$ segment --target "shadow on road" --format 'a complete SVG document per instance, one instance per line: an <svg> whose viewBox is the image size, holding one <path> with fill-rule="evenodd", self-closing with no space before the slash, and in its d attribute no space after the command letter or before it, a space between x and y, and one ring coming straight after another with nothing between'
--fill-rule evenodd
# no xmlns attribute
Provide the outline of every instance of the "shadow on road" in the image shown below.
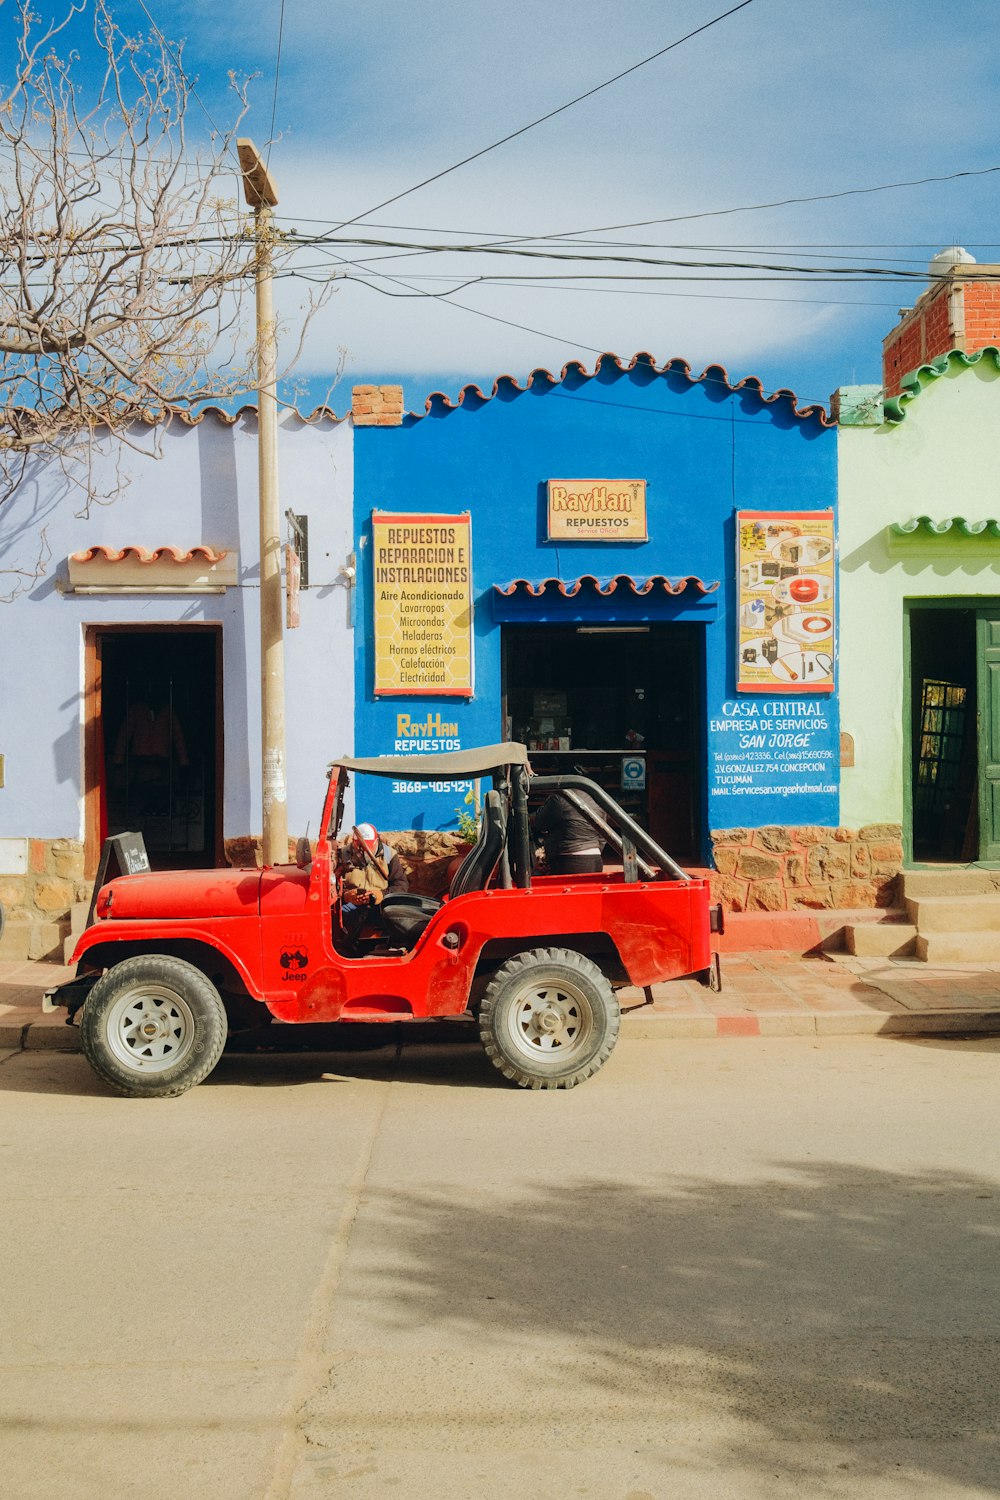
<svg viewBox="0 0 1000 1500"><path fill-rule="evenodd" d="M415 1025L357 1023L337 1029L337 1047L331 1048L330 1026L269 1027L233 1038L214 1071L199 1088L284 1088L320 1082L362 1080L425 1084L445 1088L499 1089L510 1088L489 1062L477 1038L468 1026L452 1026L449 1034ZM81 1053L42 1049L15 1054L0 1065L0 1092L119 1098L98 1079ZM121 1100L123 1104L149 1102ZM177 1101L165 1100L163 1108Z"/></svg>
<svg viewBox="0 0 1000 1500"><path fill-rule="evenodd" d="M668 1178L650 1189L594 1175L533 1190L368 1193L370 1221L351 1296L372 1308L379 1347L418 1347L431 1329L434 1347L474 1348L524 1385L524 1411L545 1408L555 1424L580 1401L593 1413L594 1430L614 1441L617 1425L648 1417L649 1439L668 1461L672 1442L687 1442L698 1429L717 1434L718 1495L729 1494L726 1469L801 1481L803 1494L865 1495L876 1478L903 1484L899 1493L936 1495L958 1483L985 1495L1000 1493L997 1439L1000 1331L996 1300L1000 1262L1000 1185L986 1178L920 1171L909 1175L835 1163L775 1164L750 1183ZM306 1423L311 1440L321 1445L353 1413L324 1411L321 1400ZM562 1350L560 1372L538 1366L539 1351Z"/></svg>
<svg viewBox="0 0 1000 1500"><path fill-rule="evenodd" d="M944 1035L922 1034L896 1034L887 1039L912 1046L936 1050L945 1049L960 1052L992 1053L1000 1055L1000 1035L991 1035L982 1033L969 1032Z"/></svg>
<svg viewBox="0 0 1000 1500"><path fill-rule="evenodd" d="M267 1041L258 1051L228 1050L202 1087L283 1087L301 1083L362 1080L420 1084L444 1088L489 1089L509 1087L487 1059L479 1041L471 1039L466 1028L448 1038L424 1039L418 1026L389 1023L363 1029L378 1035L356 1040L349 1048L330 1049L329 1027L317 1027L316 1043L303 1048L295 1045L295 1037L273 1049ZM353 1024L348 1031L362 1030Z"/></svg>

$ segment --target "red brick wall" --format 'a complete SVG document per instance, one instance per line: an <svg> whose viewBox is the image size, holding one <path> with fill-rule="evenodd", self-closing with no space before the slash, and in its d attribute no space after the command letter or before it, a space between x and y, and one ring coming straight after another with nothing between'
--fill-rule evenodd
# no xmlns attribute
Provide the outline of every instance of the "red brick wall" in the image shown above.
<svg viewBox="0 0 1000 1500"><path fill-rule="evenodd" d="M955 331L950 320L951 301L949 295L951 288L946 282L931 296L923 313L924 329L925 360L930 360L947 351L953 346Z"/></svg>
<svg viewBox="0 0 1000 1500"><path fill-rule="evenodd" d="M964 301L965 309L965 348L968 353L990 345L1000 345L1000 283L979 282L966 284Z"/></svg>
<svg viewBox="0 0 1000 1500"><path fill-rule="evenodd" d="M401 386L389 385L359 385L352 388L352 414L355 426L380 426L401 425L403 412L403 392Z"/></svg>
<svg viewBox="0 0 1000 1500"><path fill-rule="evenodd" d="M899 395L902 375L922 364L922 320L918 318L902 328L897 336L890 336L885 342L883 352L883 385L886 396Z"/></svg>
<svg viewBox="0 0 1000 1500"><path fill-rule="evenodd" d="M950 294L956 283L948 281L941 283L918 300L912 312L888 335L883 344L883 386L887 396L899 395L903 375L955 348L973 352L989 345L1000 345L1000 284L983 281L958 282L964 301L964 336L960 337L951 320Z"/></svg>

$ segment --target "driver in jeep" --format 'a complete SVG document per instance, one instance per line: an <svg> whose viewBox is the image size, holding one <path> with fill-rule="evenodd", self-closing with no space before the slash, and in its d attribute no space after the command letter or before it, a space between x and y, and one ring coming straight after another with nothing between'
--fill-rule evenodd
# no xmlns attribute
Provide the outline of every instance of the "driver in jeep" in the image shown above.
<svg viewBox="0 0 1000 1500"><path fill-rule="evenodd" d="M353 940L358 937L369 915L370 909L380 905L385 895L406 892L410 889L407 872L396 852L382 840L376 828L367 822L352 828L351 838L341 849L338 857L341 897L341 914L345 931Z"/></svg>

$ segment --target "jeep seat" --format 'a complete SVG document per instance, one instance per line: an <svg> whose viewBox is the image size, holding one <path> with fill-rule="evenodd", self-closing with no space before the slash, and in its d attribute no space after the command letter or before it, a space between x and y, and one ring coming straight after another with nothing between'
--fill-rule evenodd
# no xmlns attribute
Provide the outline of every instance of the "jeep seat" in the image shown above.
<svg viewBox="0 0 1000 1500"><path fill-rule="evenodd" d="M485 889L494 875L504 849L506 838L506 811L501 794L494 789L485 794L479 838L453 875L449 889L449 899L477 890ZM433 898L414 894L400 893L385 896L379 908L385 930L391 939L407 948L412 948L432 917L444 903Z"/></svg>

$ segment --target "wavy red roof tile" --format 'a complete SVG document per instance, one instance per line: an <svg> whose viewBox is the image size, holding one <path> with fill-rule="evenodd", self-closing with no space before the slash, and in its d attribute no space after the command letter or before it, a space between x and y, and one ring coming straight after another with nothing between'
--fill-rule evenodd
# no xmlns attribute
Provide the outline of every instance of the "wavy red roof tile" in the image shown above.
<svg viewBox="0 0 1000 1500"><path fill-rule="evenodd" d="M445 410L456 410L468 402L485 403L493 399L504 385L518 393L529 391L536 383L557 386L571 377L583 381L594 380L605 366L610 363L622 376L640 367L658 375L676 374L686 378L690 384L713 383L724 385L729 393L750 392L766 407L782 401L790 403L793 415L803 421L816 418L823 426L836 426L823 403L813 403L800 407L795 392L787 388L779 388L768 394L758 376L747 376L733 384L724 366L716 364L707 365L700 375L692 375L690 363L676 356L658 366L654 356L641 350L626 364L612 352L602 353L595 362L594 370L590 373L582 361L572 360L563 366L558 376L541 366L531 370L523 387L513 375L501 374L495 379L489 395L485 395L479 384L469 383L460 390L456 403L441 391L432 392L426 399L424 412L409 412L411 420L421 420L438 408Z"/></svg>
<svg viewBox="0 0 1000 1500"><path fill-rule="evenodd" d="M166 545L153 549L147 549L140 546L130 546L120 549L99 545L71 554L71 561L80 564L96 561L119 562L132 559L142 564L156 563L168 556L176 564L185 564L199 557L212 566L224 560L229 554L229 549L216 549L206 545L200 544L186 550Z"/></svg>
<svg viewBox="0 0 1000 1500"><path fill-rule="evenodd" d="M233 412L227 412L223 408L213 405L205 407L194 414L178 407L171 412L171 419L177 418L190 427L199 425L204 418L210 416L227 426L233 426L240 419L246 417L257 418L257 408L255 404L247 403ZM326 420L337 424L347 419L337 415L332 408L322 405L315 407L308 415L295 408L289 408L290 415L294 416L302 425L310 425Z"/></svg>
<svg viewBox="0 0 1000 1500"><path fill-rule="evenodd" d="M549 586L555 585L562 597L575 597L585 585L592 585L599 594L610 597L620 585L625 585L638 597L660 590L672 595L679 595L689 588L704 595L719 589L720 581L705 582L701 578L691 575L674 580L659 574L637 579L629 575L620 574L604 578L589 574L567 580L551 577L536 581L523 578L515 579L505 584L495 583L492 588L500 595L510 597L520 589L532 597L541 597Z"/></svg>
<svg viewBox="0 0 1000 1500"><path fill-rule="evenodd" d="M181 407L171 408L163 419L150 420L141 424L150 427L166 425L175 420L180 420L186 427L197 427L206 418L211 417L226 427L232 427L242 418L257 418L257 406L248 402L232 412L215 405L208 405L193 413ZM346 418L340 417L329 407L321 404L306 415L294 407L289 410L301 425L313 425L325 420L335 423L343 422ZM107 430L98 422L97 431ZM31 408L19 408L29 414Z"/></svg>

